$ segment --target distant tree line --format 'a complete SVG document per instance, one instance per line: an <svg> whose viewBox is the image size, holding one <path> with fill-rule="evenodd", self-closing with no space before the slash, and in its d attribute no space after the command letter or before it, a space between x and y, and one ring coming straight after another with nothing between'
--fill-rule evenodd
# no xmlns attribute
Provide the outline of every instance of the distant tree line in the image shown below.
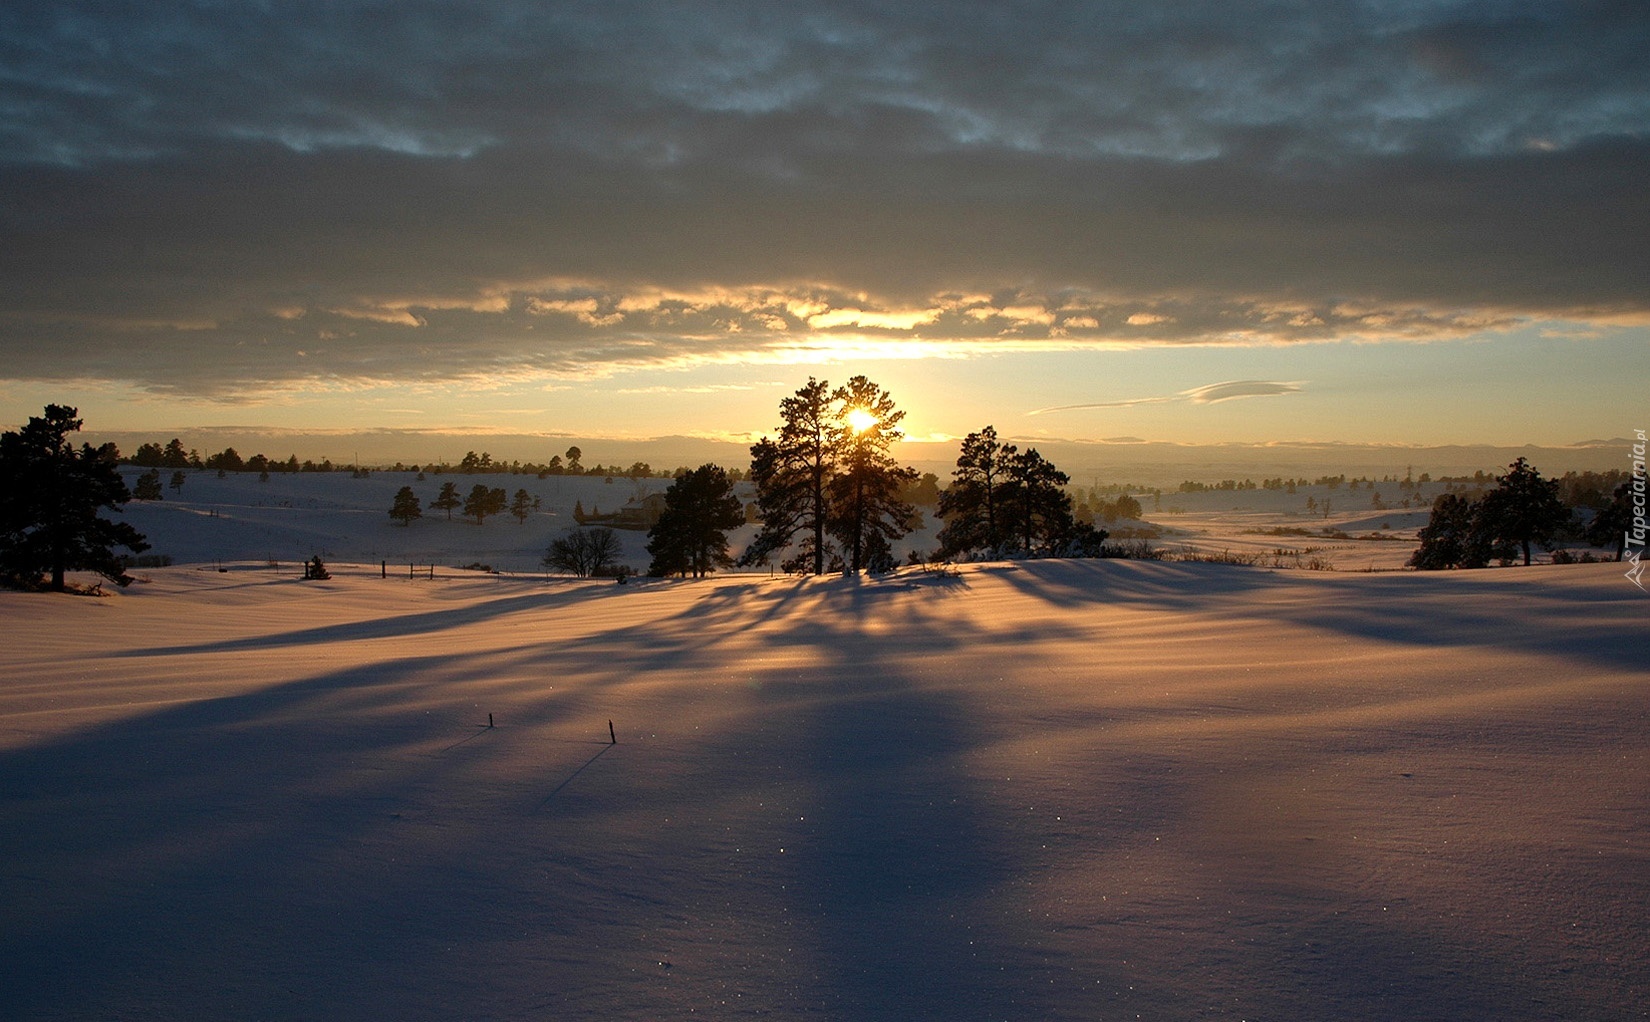
<svg viewBox="0 0 1650 1022"><path fill-rule="evenodd" d="M562 475L634 479L679 477L693 470L687 467L655 470L648 462L636 461L627 466L594 464L585 466L581 448L574 446L542 463L496 460L487 452L468 451L458 463L432 462L422 465L397 462L387 468L374 468L358 465L340 466L327 459L301 461L294 455L283 461L257 454L245 459L232 447L204 457L197 449L185 449L180 439L174 438L166 444L143 443L125 463L144 468L230 472L280 473L351 471L359 477L376 470L435 474L495 474L534 475L541 479ZM729 469L730 478L737 482L745 476L741 470Z"/></svg>
<svg viewBox="0 0 1650 1022"><path fill-rule="evenodd" d="M269 458L261 453L245 459L231 446L218 453L203 457L198 450L185 450L180 440L175 438L163 446L156 443L141 444L127 463L140 467L159 469L274 473L329 472L337 470L331 461L325 460L319 464L312 461L300 462L294 454L284 461Z"/></svg>

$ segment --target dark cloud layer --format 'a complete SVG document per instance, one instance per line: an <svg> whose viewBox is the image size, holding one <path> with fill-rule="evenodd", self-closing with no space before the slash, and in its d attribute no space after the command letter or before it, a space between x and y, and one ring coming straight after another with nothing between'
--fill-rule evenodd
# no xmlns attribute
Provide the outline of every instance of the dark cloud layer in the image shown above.
<svg viewBox="0 0 1650 1022"><path fill-rule="evenodd" d="M102 377L191 392L230 393L252 381L440 379L772 356L838 336L961 348L1112 341L1244 343L1451 336L1538 318L1645 320L1650 296L1650 20L1640 3L1171 4L374 4L8 4L0 17L0 371L15 378Z"/></svg>

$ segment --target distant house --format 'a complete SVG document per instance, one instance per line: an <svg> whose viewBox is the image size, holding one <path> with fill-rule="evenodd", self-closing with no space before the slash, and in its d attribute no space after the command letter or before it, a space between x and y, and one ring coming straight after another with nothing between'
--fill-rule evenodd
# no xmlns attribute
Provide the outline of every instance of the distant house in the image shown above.
<svg viewBox="0 0 1650 1022"><path fill-rule="evenodd" d="M651 529L659 520L666 505L663 493L652 493L637 499L630 500L617 511L609 514L593 513L584 513L575 516L581 525L601 525L614 528L643 531Z"/></svg>

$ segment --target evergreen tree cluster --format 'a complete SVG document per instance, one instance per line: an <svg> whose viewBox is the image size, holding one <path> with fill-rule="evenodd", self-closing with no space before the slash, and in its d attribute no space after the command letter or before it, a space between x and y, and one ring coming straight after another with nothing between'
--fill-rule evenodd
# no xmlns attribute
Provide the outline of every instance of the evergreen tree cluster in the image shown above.
<svg viewBox="0 0 1650 1022"><path fill-rule="evenodd" d="M336 467L328 460L318 464L312 461L300 462L294 454L284 461L272 459L260 453L244 459L231 445L220 452L203 457L198 450L185 450L180 439L174 438L163 446L157 443L143 443L129 460L129 464L150 469L198 470L269 473L332 472Z"/></svg>
<svg viewBox="0 0 1650 1022"><path fill-rule="evenodd" d="M446 512L447 519L451 521L453 509L461 508L464 516L473 517L478 525L483 524L487 517L508 512L518 519L518 524L524 524L527 518L539 505L539 501L524 489L518 489L512 498L503 487L490 487L479 483L474 485L467 496L460 497L457 483L449 481L442 484L436 497L429 501L429 507ZM411 486L403 486L397 491L388 515L406 527L423 516L418 497Z"/></svg>
<svg viewBox="0 0 1650 1022"><path fill-rule="evenodd" d="M41 417L31 417L22 429L0 435L0 583L29 589L47 585L58 592L66 589L66 572L89 569L124 587L132 581L114 547L124 547L136 554L149 548L145 538L129 524L113 522L100 516L102 509L118 510L131 497L118 471L119 452L113 444L74 447L67 435L82 429L76 408L49 404Z"/></svg>
<svg viewBox="0 0 1650 1022"><path fill-rule="evenodd" d="M902 496L920 477L913 469L899 464L890 449L903 434L898 426L904 415L887 392L862 375L838 387L814 378L781 403L781 423L775 437L764 437L753 446L750 478L755 485L761 529L741 558L743 564L765 563L783 551L793 551L782 563L783 570L817 574L836 569L881 571L893 568L892 542L909 532L917 520L915 508Z"/></svg>
<svg viewBox="0 0 1650 1022"><path fill-rule="evenodd" d="M1001 443L993 426L987 426L964 438L951 485L941 493L938 513L945 523L938 535L940 557L948 559L973 555L990 557L1021 556L1099 556L1106 533L1076 519L1066 487L1070 479L1033 448L1021 452L1016 445ZM1139 504L1125 497L1133 507L1121 508L1138 516Z"/></svg>
<svg viewBox="0 0 1650 1022"><path fill-rule="evenodd" d="M1475 499L1454 493L1444 493L1435 500L1428 524L1419 531L1420 546L1408 563L1421 570L1486 567L1493 560L1506 566L1522 555L1524 565L1531 564L1533 544L1550 550L1554 536L1570 521L1571 511L1560 498L1558 482L1546 480L1523 458L1518 458L1496 482L1496 488Z"/></svg>
<svg viewBox="0 0 1650 1022"><path fill-rule="evenodd" d="M731 567L734 562L728 552L727 531L745 523L744 508L734 492L734 484L724 469L714 464L705 464L675 480L665 493L665 507L649 534L647 549L652 558L648 574L655 576L681 575L702 578L717 568Z"/></svg>

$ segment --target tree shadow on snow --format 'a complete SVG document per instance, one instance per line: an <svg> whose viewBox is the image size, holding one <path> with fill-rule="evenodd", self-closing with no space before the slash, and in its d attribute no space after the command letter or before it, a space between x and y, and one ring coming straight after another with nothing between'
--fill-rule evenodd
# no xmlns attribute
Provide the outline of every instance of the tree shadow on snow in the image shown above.
<svg viewBox="0 0 1650 1022"><path fill-rule="evenodd" d="M1065 611L1091 607L1127 607L1216 614L1226 609L1263 627L1266 620L1391 644L1427 648L1491 648L1546 655L1618 669L1638 670L1644 664L1641 644L1609 608L1632 608L1638 595L1625 585L1616 592L1542 584L1541 576L1512 577L1496 569L1479 578L1476 573L1333 574L1224 565L1145 562L1047 560L1022 562L996 575L1021 592Z"/></svg>

